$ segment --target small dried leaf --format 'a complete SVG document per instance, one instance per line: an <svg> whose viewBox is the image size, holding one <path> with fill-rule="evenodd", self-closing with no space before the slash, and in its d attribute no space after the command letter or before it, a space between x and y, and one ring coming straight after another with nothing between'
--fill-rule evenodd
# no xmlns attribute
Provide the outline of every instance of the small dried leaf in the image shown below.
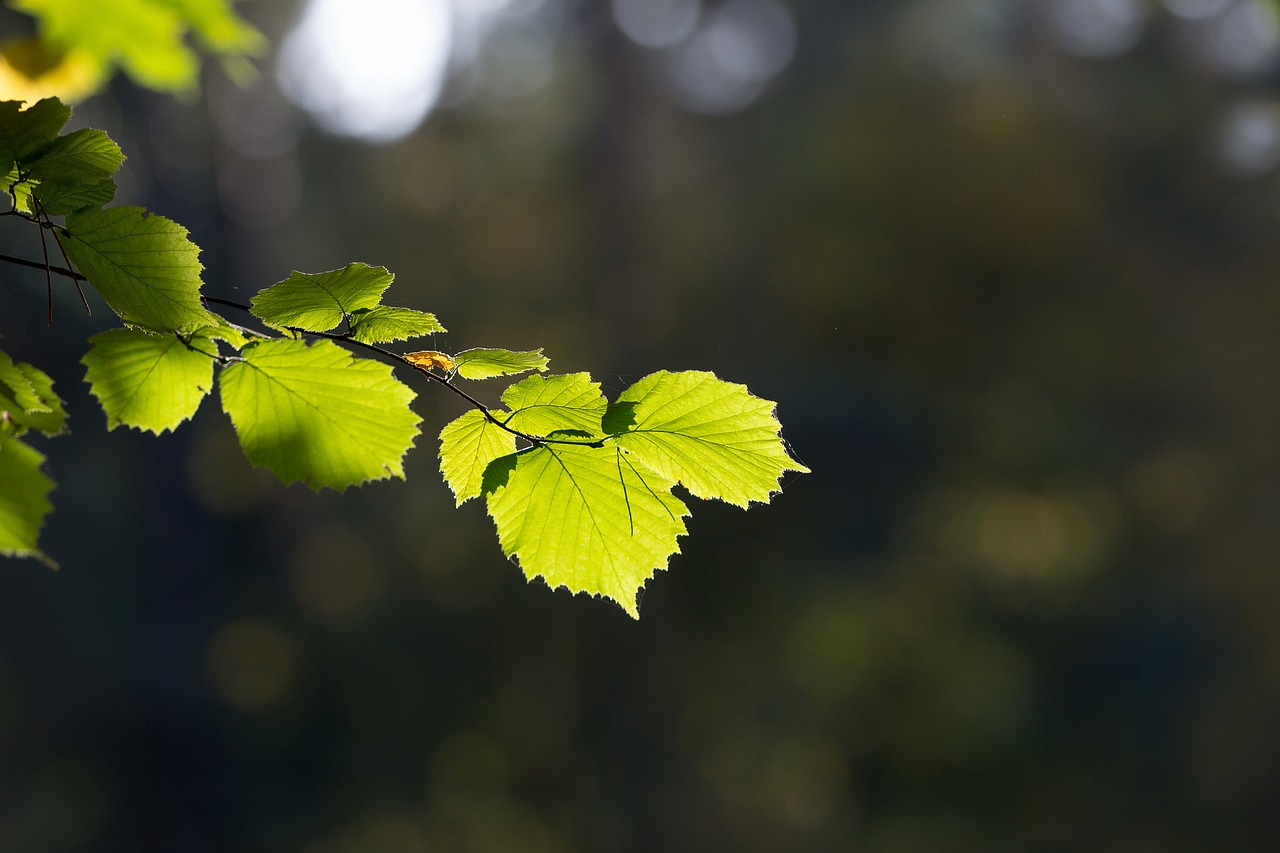
<svg viewBox="0 0 1280 853"><path fill-rule="evenodd" d="M438 367L446 371L453 371L457 366L455 360L450 356L444 353L435 351L421 351L404 354L403 358L416 368L427 369Z"/></svg>

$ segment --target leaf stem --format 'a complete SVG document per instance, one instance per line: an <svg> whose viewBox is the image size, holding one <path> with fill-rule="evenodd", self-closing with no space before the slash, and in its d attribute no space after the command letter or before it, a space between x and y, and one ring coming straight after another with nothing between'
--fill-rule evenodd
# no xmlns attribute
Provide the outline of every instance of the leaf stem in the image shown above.
<svg viewBox="0 0 1280 853"><path fill-rule="evenodd" d="M427 368L414 365L401 355L377 345L360 341L350 337L350 333L315 332L295 327L282 327L291 332L331 340L372 352L397 362L425 376L446 388L482 413L488 421L507 432L534 445L551 444L561 444L594 447L602 447L609 437L586 441L551 438L533 435L512 428L486 405L447 378L433 373ZM73 279L84 301L84 295L78 284L89 279L69 267L61 267L0 253L0 261L44 271L48 274L55 274ZM252 314L250 307L243 303L202 294L201 298L206 303L235 309ZM0 215L18 215L33 221L37 221L14 210ZM55 240L66 260L66 256L55 229Z"/></svg>
<svg viewBox="0 0 1280 853"><path fill-rule="evenodd" d="M350 337L349 333L317 332L294 327L281 326L291 332L331 340L366 350L398 362L425 376L446 388L478 410L492 423L505 431L534 445L549 444L564 444L594 447L602 447L608 437L590 441L579 441L531 435L510 427L487 406L447 378L434 373L427 368L415 365L399 354L375 344L363 342ZM229 300L201 295L204 302L252 313L248 305Z"/></svg>

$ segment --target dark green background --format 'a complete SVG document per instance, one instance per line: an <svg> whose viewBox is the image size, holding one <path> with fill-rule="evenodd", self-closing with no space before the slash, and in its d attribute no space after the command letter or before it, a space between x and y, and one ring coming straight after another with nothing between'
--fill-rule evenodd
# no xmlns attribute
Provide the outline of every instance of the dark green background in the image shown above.
<svg viewBox="0 0 1280 853"><path fill-rule="evenodd" d="M790 478L770 508L697 504L681 554L645 590L638 624L613 605L525 584L477 504L456 510L437 472L434 434L460 410L433 387L418 387L425 432L399 481L338 495L281 487L243 460L215 397L175 436L106 431L77 366L88 334L111 324L100 300L90 320L61 283L54 327L45 328L43 276L7 268L0 312L5 351L49 370L72 411L72 436L38 443L59 486L44 542L63 570L6 561L0 574L0 849L20 851L869 851L1261 851L1277 849L1280 746L1280 191L1269 169L1244 175L1224 165L1215 140L1238 104L1274 105L1276 68L1229 74L1184 46L1198 31L1151 3L1140 40L1117 58L1081 58L1053 39L1048 3L794 1L799 52L758 101L732 116L698 116L675 105L649 54L612 28L606 3L547 3L564 13L550 90L513 106L476 100L434 113L417 133L382 148L323 135L265 88L239 93L210 68L202 98L185 103L118 84L78 110L76 122L106 128L127 152L120 197L184 222L203 249L208 294L242 299L289 274L365 261L397 272L391 301L435 312L450 330L436 348L544 346L558 371L590 370L613 393L655 369L709 369L778 403L787 438L813 474ZM250 156L232 145L237 118L295 143ZM276 42L295 14L291 4L258 1L242 7ZM5 230L4 249L39 258L39 247Z"/></svg>

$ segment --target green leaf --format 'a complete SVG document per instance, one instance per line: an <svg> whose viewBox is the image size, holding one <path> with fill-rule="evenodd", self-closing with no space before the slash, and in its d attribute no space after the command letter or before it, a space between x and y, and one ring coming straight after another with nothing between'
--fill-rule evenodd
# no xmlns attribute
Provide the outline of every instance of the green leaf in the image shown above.
<svg viewBox="0 0 1280 853"><path fill-rule="evenodd" d="M53 507L47 497L55 484L40 469L45 459L43 455L16 438L0 433L0 505L0 554L12 557L35 557L55 568L56 564L40 551L38 544L39 533L46 517Z"/></svg>
<svg viewBox="0 0 1280 853"><path fill-rule="evenodd" d="M13 164L3 179L0 179L0 189L9 196L13 209L25 213L32 213L33 183L19 178L19 166Z"/></svg>
<svg viewBox="0 0 1280 853"><path fill-rule="evenodd" d="M465 379L478 380L504 375L517 374L531 370L545 371L549 360L542 356L542 349L522 352L491 348L474 348L454 355L458 374Z"/></svg>
<svg viewBox="0 0 1280 853"><path fill-rule="evenodd" d="M585 373L544 377L536 376L529 377L509 387L502 396L503 403L513 412L505 421L511 427L527 434L546 436L555 431L566 430L584 433L590 436L602 436L602 419L608 404L601 394L599 384L590 381L590 376Z"/></svg>
<svg viewBox="0 0 1280 853"><path fill-rule="evenodd" d="M14 363L7 354L0 352L0 412L8 413L5 418L18 434L28 429L35 429L49 435L57 435L65 430L66 413L61 401L53 391L53 381L48 375L28 363Z"/></svg>
<svg viewBox="0 0 1280 853"><path fill-rule="evenodd" d="M0 101L0 170L5 176L0 182L5 193L9 194L16 210L28 213L32 212L31 200L32 184L27 173L30 165L47 148L59 139L58 134L70 117L70 108L55 98L45 98L22 111L20 101Z"/></svg>
<svg viewBox="0 0 1280 853"><path fill-rule="evenodd" d="M69 184L65 182L53 181L40 184L32 188L34 194L40 201L41 207L48 215L61 215L74 212L86 208L96 208L106 204L114 198L117 187L113 179L107 178L92 184ZM33 209L28 201L25 209L28 213Z"/></svg>
<svg viewBox="0 0 1280 853"><path fill-rule="evenodd" d="M619 395L604 417L604 431L616 436L618 444L633 453L641 462L701 498L717 498L745 508L751 501L769 502L785 471L808 472L807 468L791 458L779 434L781 426L774 415L775 403L752 396L745 386L723 381L710 372L691 371L676 373L661 371L641 380Z"/></svg>
<svg viewBox="0 0 1280 853"><path fill-rule="evenodd" d="M45 146L53 142L70 117L71 109L56 98L44 98L22 111L20 101L0 101L0 172L9 173L16 163L24 165Z"/></svg>
<svg viewBox="0 0 1280 853"><path fill-rule="evenodd" d="M37 182L34 192L46 213L53 215L70 213L87 206L100 206L113 198L116 187L111 178L125 159L118 146L102 130L82 129L59 138L30 165L29 176Z"/></svg>
<svg viewBox="0 0 1280 853"><path fill-rule="evenodd" d="M486 471L483 487L504 553L515 557L529 580L541 575L551 587L565 586L572 592L604 595L618 602L627 613L638 619L637 592L656 570L665 569L670 555L678 551L677 537L687 532L682 519L689 513L685 505L670 493L668 483L613 445L597 448L572 445L543 445L493 461Z"/></svg>
<svg viewBox="0 0 1280 853"><path fill-rule="evenodd" d="M347 315L362 309L371 309L378 305L383 294L395 277L385 267L374 267L361 263L352 263L344 268L316 274L310 274L294 271L289 278L265 289L252 299L250 305L253 315L271 324L317 332L329 331L339 325Z"/></svg>
<svg viewBox="0 0 1280 853"><path fill-rule="evenodd" d="M183 337L193 338L198 336L225 341L237 350L242 348L249 342L249 337L228 321L217 315L210 315L217 322L193 329L189 335ZM207 350L206 346L200 348Z"/></svg>
<svg viewBox="0 0 1280 853"><path fill-rule="evenodd" d="M212 52L219 54L255 54L266 46L266 39L261 33L233 12L229 3L224 0L163 0L169 5L177 9L203 45Z"/></svg>
<svg viewBox="0 0 1280 853"><path fill-rule="evenodd" d="M173 91L193 88L199 66L196 57L184 40L188 29L192 28L203 43L217 53L234 54L256 50L263 42L259 33L232 13L226 0L94 0L11 0L11 6L38 18L41 36L64 51L78 51L90 57L105 69L118 64L137 83L155 89Z"/></svg>
<svg viewBox="0 0 1280 853"><path fill-rule="evenodd" d="M298 340L274 340L248 344L242 352L243 360L222 370L219 381L223 407L233 422L247 457L257 466L269 468L286 484L301 480L316 490L325 487L340 490L372 479L403 478L402 458L417 436L420 419L408 406L416 394L396 379L386 365L352 356L328 340L309 345Z"/></svg>
<svg viewBox="0 0 1280 853"><path fill-rule="evenodd" d="M73 262L119 316L128 324L160 332L176 331L219 322L201 305L200 292L202 267L198 259L200 249L188 239L186 229L169 219L149 213L141 207L116 207L108 209L85 209L66 218L67 235L62 240L64 248Z"/></svg>
<svg viewBox="0 0 1280 853"><path fill-rule="evenodd" d="M212 387L213 359L207 353L217 354L216 347L208 336L193 336L190 347L175 334L160 336L129 329L115 329L91 337L91 350L81 360L87 369L85 379L105 411L109 431L121 424L158 434L173 429L194 415L200 403ZM195 346L204 352L192 351Z"/></svg>
<svg viewBox="0 0 1280 853"><path fill-rule="evenodd" d="M481 494L484 471L492 461L515 451L515 436L493 423L478 410L470 410L444 427L440 434L440 450L441 472L454 493L457 506Z"/></svg>
<svg viewBox="0 0 1280 853"><path fill-rule="evenodd" d="M41 399L28 376L12 360L6 353L0 350L0 395L3 395L5 408L11 411L24 412L40 409L43 404Z"/></svg>
<svg viewBox="0 0 1280 853"><path fill-rule="evenodd" d="M439 323L435 315L401 307L380 306L369 309L360 309L350 313L350 337L354 340L365 343L382 343L404 340L447 331Z"/></svg>
<svg viewBox="0 0 1280 853"><path fill-rule="evenodd" d="M27 409L23 416L26 426L50 436L64 433L67 414L63 407L63 401L53 392L53 380L42 371L27 363L17 363L17 367L23 372L41 400L39 405Z"/></svg>

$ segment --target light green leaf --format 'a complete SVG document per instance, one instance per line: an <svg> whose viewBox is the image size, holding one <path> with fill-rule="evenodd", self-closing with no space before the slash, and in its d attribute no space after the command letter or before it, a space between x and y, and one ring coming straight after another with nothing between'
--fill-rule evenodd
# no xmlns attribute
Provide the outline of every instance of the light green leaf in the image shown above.
<svg viewBox="0 0 1280 853"><path fill-rule="evenodd" d="M26 426L51 436L64 433L67 414L63 407L63 401L53 392L53 380L42 371L27 363L15 364L24 374L40 399L40 404L27 409L23 416Z"/></svg>
<svg viewBox="0 0 1280 853"><path fill-rule="evenodd" d="M403 478L402 458L417 436L420 419L409 407L415 392L395 379L388 366L366 359L357 359L328 340L309 345L299 340L274 340L248 344L242 352L243 360L222 370L219 381L223 407L233 422L246 455L257 466L269 468L286 484L301 480L314 489L329 487L339 491L372 479Z"/></svg>
<svg viewBox="0 0 1280 853"><path fill-rule="evenodd" d="M454 355L458 374L465 379L476 380L521 373L531 370L545 371L549 360L542 356L542 349L522 352L491 348L474 348Z"/></svg>
<svg viewBox="0 0 1280 853"><path fill-rule="evenodd" d="M455 495L457 506L481 494L484 471L492 461L515 451L515 436L493 423L478 410L470 410L444 427L440 434L440 450L441 472Z"/></svg>
<svg viewBox="0 0 1280 853"><path fill-rule="evenodd" d="M0 505L0 554L12 557L36 557L55 569L57 565L39 550L38 543L39 533L46 517L52 508L48 495L55 485L40 469L45 459L43 455L16 438L0 433Z"/></svg>
<svg viewBox="0 0 1280 853"><path fill-rule="evenodd" d="M108 209L85 209L66 218L67 235L62 238L64 249L75 264L125 323L159 332L175 331L218 323L203 306L200 297L202 264L198 261L199 248L188 239L186 229L169 219L149 213L141 207L116 207Z"/></svg>
<svg viewBox="0 0 1280 853"><path fill-rule="evenodd" d="M90 338L91 348L81 361L87 368L85 378L105 411L109 431L121 424L157 434L173 429L194 415L200 403L212 387L213 359L207 353L216 354L216 347L208 336L195 336L190 343L204 352L195 351L174 334L160 336L129 329L114 329Z"/></svg>
<svg viewBox="0 0 1280 853"><path fill-rule="evenodd" d="M212 315L217 323L197 328L191 334L195 336L202 336L218 340L225 341L237 350L245 346L249 339L244 333L223 318L217 315Z"/></svg>
<svg viewBox="0 0 1280 853"><path fill-rule="evenodd" d="M8 413L5 417L12 431L19 434L27 429L35 429L51 436L64 432L66 415L61 401L53 391L53 381L48 375L28 363L15 363L4 353L0 351L0 412Z"/></svg>
<svg viewBox="0 0 1280 853"><path fill-rule="evenodd" d="M45 146L53 142L70 117L71 109L56 98L45 98L23 110L21 101L0 101L0 171L7 173L14 167L15 163L25 165Z"/></svg>
<svg viewBox="0 0 1280 853"><path fill-rule="evenodd" d="M25 213L32 213L33 184L26 180L19 180L19 167L14 163L3 179L0 179L0 189L8 195L14 210Z"/></svg>
<svg viewBox="0 0 1280 853"><path fill-rule="evenodd" d="M51 215L71 213L86 206L100 206L113 198L116 187L111 178L125 159L118 146L101 130L82 129L60 137L32 162L28 174L37 184L34 191L45 212Z"/></svg>
<svg viewBox="0 0 1280 853"><path fill-rule="evenodd" d="M567 430L585 433L593 437L603 435L601 421L608 404L601 394L599 384L590 381L589 373L548 376L531 376L509 387L502 395L502 401L513 413L504 421L513 428L528 434L546 436L557 430Z"/></svg>
<svg viewBox="0 0 1280 853"><path fill-rule="evenodd" d="M614 445L596 448L573 445L543 445L493 461L486 471L483 487L504 553L515 557L529 580L541 575L553 589L563 585L573 592L604 595L618 602L627 613L638 619L637 592L656 570L665 569L670 555L678 551L677 537L687 532L682 519L689 513L685 505L671 494L667 483Z"/></svg>
<svg viewBox="0 0 1280 853"><path fill-rule="evenodd" d="M344 268L316 274L293 272L289 278L265 289L252 299L250 304L253 315L271 324L317 332L329 331L339 325L347 315L359 310L375 308L395 277L385 267L374 267L361 263L352 263Z"/></svg>
<svg viewBox="0 0 1280 853"><path fill-rule="evenodd" d="M0 395L3 395L4 407L12 411L25 412L39 409L44 405L28 377L12 360L6 353L0 350Z"/></svg>
<svg viewBox="0 0 1280 853"><path fill-rule="evenodd" d="M404 340L447 331L439 323L435 315L401 307L379 306L369 309L362 309L351 312L350 321L350 337L354 340L365 343L381 343Z"/></svg>
<svg viewBox="0 0 1280 853"><path fill-rule="evenodd" d="M617 436L618 444L635 454L641 462L701 498L716 498L745 508L751 501L769 502L785 471L808 472L807 468L791 458L779 434L781 426L774 415L775 403L752 396L744 385L721 381L713 373L693 371L674 373L660 371L641 380L619 395L604 417L604 431Z"/></svg>

